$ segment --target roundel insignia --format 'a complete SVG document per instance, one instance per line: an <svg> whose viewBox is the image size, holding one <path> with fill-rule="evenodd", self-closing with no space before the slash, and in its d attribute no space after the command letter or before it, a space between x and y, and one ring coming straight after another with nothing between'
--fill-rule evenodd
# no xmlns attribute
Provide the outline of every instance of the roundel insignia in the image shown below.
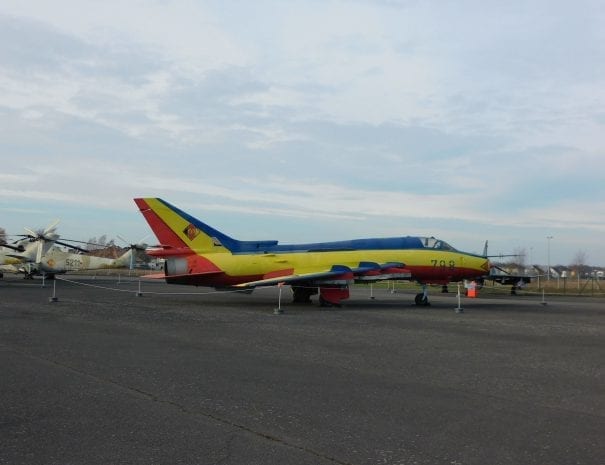
<svg viewBox="0 0 605 465"><path fill-rule="evenodd" d="M52 258L47 261L47 265L52 268L53 266L54 268L55 263L54 258L53 260Z"/></svg>
<svg viewBox="0 0 605 465"><path fill-rule="evenodd" d="M200 230L190 223L183 231L190 241L192 241L199 235L200 231Z"/></svg>

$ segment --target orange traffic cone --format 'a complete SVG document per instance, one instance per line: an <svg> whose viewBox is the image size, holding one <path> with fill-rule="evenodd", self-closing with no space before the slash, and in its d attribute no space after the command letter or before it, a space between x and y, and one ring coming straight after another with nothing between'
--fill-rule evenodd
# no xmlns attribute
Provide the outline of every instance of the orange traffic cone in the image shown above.
<svg viewBox="0 0 605 465"><path fill-rule="evenodd" d="M470 298L476 298L477 296L476 284L473 280L473 282L471 282L468 288L467 296Z"/></svg>

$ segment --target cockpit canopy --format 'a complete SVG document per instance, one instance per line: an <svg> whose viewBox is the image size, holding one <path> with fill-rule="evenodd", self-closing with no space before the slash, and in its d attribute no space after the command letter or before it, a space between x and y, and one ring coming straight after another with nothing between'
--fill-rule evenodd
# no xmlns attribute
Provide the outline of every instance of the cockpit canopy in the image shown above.
<svg viewBox="0 0 605 465"><path fill-rule="evenodd" d="M424 247L427 248L439 250L453 251L457 250L451 246L447 243L443 241L431 236L432 237L419 237Z"/></svg>

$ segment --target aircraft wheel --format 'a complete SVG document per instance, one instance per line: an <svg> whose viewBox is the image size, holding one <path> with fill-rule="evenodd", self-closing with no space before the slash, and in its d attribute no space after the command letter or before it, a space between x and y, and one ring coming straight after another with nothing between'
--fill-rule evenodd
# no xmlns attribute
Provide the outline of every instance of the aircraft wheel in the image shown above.
<svg viewBox="0 0 605 465"><path fill-rule="evenodd" d="M425 293L418 293L415 297L415 304L419 306L426 306L430 305L428 299L424 294Z"/></svg>
<svg viewBox="0 0 605 465"><path fill-rule="evenodd" d="M341 304L334 303L327 300L321 296L320 295L319 300L320 307L329 308L335 307L337 308L341 308Z"/></svg>
<svg viewBox="0 0 605 465"><path fill-rule="evenodd" d="M308 288L296 287L292 287L293 295L293 303L304 304L311 304L311 296L317 293L317 290Z"/></svg>

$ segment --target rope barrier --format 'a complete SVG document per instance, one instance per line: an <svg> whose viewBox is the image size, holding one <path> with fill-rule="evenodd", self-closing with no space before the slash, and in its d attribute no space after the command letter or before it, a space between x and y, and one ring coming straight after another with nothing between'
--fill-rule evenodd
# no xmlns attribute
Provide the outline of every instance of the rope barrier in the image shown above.
<svg viewBox="0 0 605 465"><path fill-rule="evenodd" d="M201 292L171 292L141 291L141 279L124 281L118 280L122 284L126 283L139 284L138 290L123 289L93 284L57 276L56 280L76 285L118 292L132 293L139 295L147 294L150 295L198 295L202 296L206 295L225 294L247 293L253 290L273 288L277 286L262 286L251 288L216 290ZM515 289L519 293L514 296L541 296L545 294L549 296L567 296L572 297L585 296L598 297L605 296L605 292L588 292L585 290L582 292L565 292L567 293L546 291L543 287L535 291L523 289ZM487 294L510 294L510 289L507 287L489 287L485 286L479 291L479 295L483 292ZM299 288L310 289L315 289L319 286L307 286L295 285ZM392 288L388 286L384 289L388 292L393 293ZM416 289L399 289L404 290L416 291ZM373 296L373 287L371 287L371 296Z"/></svg>
<svg viewBox="0 0 605 465"><path fill-rule="evenodd" d="M134 291L132 291L124 289L112 288L93 284L85 283L56 276L55 279L57 281L61 281L77 285L94 288L106 290L110 290L120 292L127 292L129 293Z"/></svg>
<svg viewBox="0 0 605 465"><path fill-rule="evenodd" d="M230 293L243 293L250 292L252 288L240 289L218 290L206 292L165 292L145 291L137 290L119 289L119 288L103 286L67 279L63 277L57 277L54 279L77 285L94 288L119 292L148 294L153 295L208 295ZM130 281L130 283L136 283L141 281Z"/></svg>

